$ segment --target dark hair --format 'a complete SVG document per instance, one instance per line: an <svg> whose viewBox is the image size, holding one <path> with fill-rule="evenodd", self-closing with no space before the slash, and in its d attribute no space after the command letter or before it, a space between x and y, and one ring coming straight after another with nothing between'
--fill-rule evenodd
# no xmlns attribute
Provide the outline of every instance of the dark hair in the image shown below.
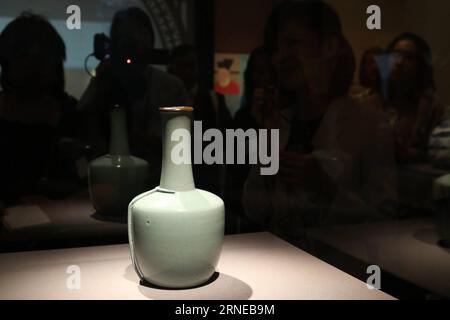
<svg viewBox="0 0 450 320"><path fill-rule="evenodd" d="M197 50L195 46L188 44L182 44L180 45L175 47L171 50L170 55L170 63L174 63L175 59L182 57L185 57L191 54L197 56Z"/></svg>
<svg viewBox="0 0 450 320"><path fill-rule="evenodd" d="M355 59L352 47L343 35L341 22L339 17L335 10L328 4L320 0L306 0L302 1L288 1L284 2L274 9L266 24L264 39L264 46L271 56L277 50L277 46L279 30L283 23L290 20L294 20L299 22L308 28L316 32L321 39L331 35L337 37L340 41L340 49L337 55L337 66L331 78L331 82L332 86L330 94L333 97L342 96L348 94L356 67Z"/></svg>
<svg viewBox="0 0 450 320"><path fill-rule="evenodd" d="M348 93L353 82L354 75L356 68L356 61L353 50L350 44L346 38L342 36L341 39L341 48L339 54L338 52L336 67L332 75L331 79L331 83L330 96L335 97L346 96Z"/></svg>
<svg viewBox="0 0 450 320"><path fill-rule="evenodd" d="M342 35L342 27L339 17L333 8L324 2L322 1L307 0L303 1L287 1L276 7L272 12L267 22L265 29L264 41L267 50L272 54L276 49L280 25L285 22L293 19L300 22L308 28L318 32L319 36L323 37L327 35Z"/></svg>
<svg viewBox="0 0 450 320"><path fill-rule="evenodd" d="M3 90L8 91L12 89L10 81L10 66L13 59L19 57L27 57L33 49L38 48L39 53L52 60L55 64L55 69L51 71L57 74L57 80L55 84L54 93L56 96L63 95L65 86L63 63L66 57L66 50L64 42L53 26L43 17L28 12L24 12L19 16L7 25L0 35L0 63L2 70L0 80Z"/></svg>
<svg viewBox="0 0 450 320"><path fill-rule="evenodd" d="M125 22L132 21L143 26L149 33L152 40L151 47L154 47L155 36L153 27L150 18L146 12L142 9L138 7L131 7L119 11L114 15L110 31L111 44L112 52L119 52L120 48L117 47L119 42L119 30L123 29L123 25Z"/></svg>
<svg viewBox="0 0 450 320"><path fill-rule="evenodd" d="M360 62L359 77L359 82L361 86L368 88L372 86L369 79L367 73L366 75L365 65L366 65L370 55L380 55L384 53L384 50L380 47L372 47L366 50L365 50L363 54ZM376 89L379 89L381 84L378 80L378 83L376 83Z"/></svg>
<svg viewBox="0 0 450 320"><path fill-rule="evenodd" d="M416 34L408 32L405 32L396 37L389 45L387 49L388 52L393 52L396 44L400 41L407 40L413 42L416 48L417 52L418 64L419 62L418 71L418 87L422 92L428 89L436 90L436 85L434 77L434 71L432 63L432 52L430 47L425 40Z"/></svg>
<svg viewBox="0 0 450 320"><path fill-rule="evenodd" d="M246 106L250 106L249 105L253 99L253 96L255 88L254 80L253 75L253 68L255 60L259 57L265 59L270 69L270 62L268 53L264 47L257 47L251 52L248 60L246 69L244 72L244 93L243 95L246 102Z"/></svg>

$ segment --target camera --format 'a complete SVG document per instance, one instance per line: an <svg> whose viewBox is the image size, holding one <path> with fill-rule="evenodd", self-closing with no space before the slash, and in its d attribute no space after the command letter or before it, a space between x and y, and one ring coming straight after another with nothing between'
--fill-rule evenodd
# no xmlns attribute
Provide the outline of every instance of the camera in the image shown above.
<svg viewBox="0 0 450 320"><path fill-rule="evenodd" d="M170 51L166 49L153 49L146 53L145 52L145 56L133 54L132 48L130 48L129 52L125 53L121 53L119 59L127 64L133 64L142 61L146 61L151 64L158 65L167 65L170 60ZM111 56L111 41L109 37L103 33L99 34L94 34L94 55L96 59L102 61L106 58Z"/></svg>
<svg viewBox="0 0 450 320"><path fill-rule="evenodd" d="M93 56L94 54L95 58L101 61L103 60L109 55L111 42L108 36L107 36L103 33L99 34L95 34L94 37L94 51Z"/></svg>

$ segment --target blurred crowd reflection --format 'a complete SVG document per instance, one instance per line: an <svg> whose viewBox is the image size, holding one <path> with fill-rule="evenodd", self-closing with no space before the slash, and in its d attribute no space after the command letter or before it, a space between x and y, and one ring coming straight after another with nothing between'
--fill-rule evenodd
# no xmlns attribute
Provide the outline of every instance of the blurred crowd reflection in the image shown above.
<svg viewBox="0 0 450 320"><path fill-rule="evenodd" d="M131 154L147 160L152 169L151 189L159 183L161 159L161 129L158 106L194 105L194 119L203 121L203 129L280 129L280 170L275 176L261 176L258 165L193 165L196 187L215 192L226 201L227 233L268 230L290 241L303 241L308 235L308 231L336 226L379 223L408 217L408 202L403 198L404 168L421 165L443 177L450 152L447 111L436 95L437 84L434 75L432 49L420 35L404 32L382 47L368 47L361 57L355 57L352 45L344 33L340 17L330 5L320 1L285 2L274 8L262 33L264 42L251 53L244 77L244 90L240 107L233 118L223 95L200 83L199 48L187 43L171 49L166 71L152 65L152 52L155 48L155 32L148 14L139 8L127 8L116 13L111 25L109 54L102 58L80 102L66 93L63 68L66 52L64 41L46 19L30 13L24 13L12 21L0 34L1 91L0 96L0 199L2 208L17 206L24 196L38 195L55 199L66 198L87 187L86 165L93 159L108 152L110 137L110 109L116 105L125 106L127 113L128 137ZM445 179L438 185L440 192L437 197L429 184L429 194L416 194L430 201L429 210L436 209L434 200L447 200L445 189L450 183Z"/></svg>

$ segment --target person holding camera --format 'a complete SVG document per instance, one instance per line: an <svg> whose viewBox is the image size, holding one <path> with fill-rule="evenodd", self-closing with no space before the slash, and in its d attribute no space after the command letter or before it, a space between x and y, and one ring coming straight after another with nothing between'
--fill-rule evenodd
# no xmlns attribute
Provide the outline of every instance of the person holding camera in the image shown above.
<svg viewBox="0 0 450 320"><path fill-rule="evenodd" d="M109 45L104 46L107 54L96 69L96 76L91 80L89 85L79 102L78 108L84 113L86 121L86 127L92 144L93 154L100 155L106 153L109 139L109 111L112 106L119 105L126 107L127 111L130 149L132 154L147 160L153 165L159 165L161 156L161 129L158 108L164 106L186 105L188 101L188 94L181 80L152 66L152 54L154 50L155 35L151 21L146 12L139 8L132 7L118 12L114 16L111 27ZM160 173L154 172L156 183Z"/></svg>
<svg viewBox="0 0 450 320"><path fill-rule="evenodd" d="M258 166L252 167L244 186L243 203L245 213L251 220L283 237L291 238L303 237L306 229L326 225L360 223L385 218L396 199L395 164L392 139L386 120L381 113L362 106L348 96L355 68L355 61L351 47L343 35L340 20L336 12L327 4L321 1L288 2L276 8L266 26L265 43L274 72L276 89L265 91L262 103L253 104L250 112L259 127L279 130L280 171L274 176L261 176Z"/></svg>

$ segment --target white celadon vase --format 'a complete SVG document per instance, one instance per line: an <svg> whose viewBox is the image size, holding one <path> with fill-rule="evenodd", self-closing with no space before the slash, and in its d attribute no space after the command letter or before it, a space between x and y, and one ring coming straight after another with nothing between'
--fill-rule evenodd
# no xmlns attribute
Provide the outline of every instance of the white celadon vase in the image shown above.
<svg viewBox="0 0 450 320"><path fill-rule="evenodd" d="M128 232L132 260L136 271L140 278L153 285L170 288L184 288L193 287L207 282L213 275L219 259L224 235L224 203L219 197L207 191L196 189L194 183L191 164L176 164L171 157L172 149L181 142L172 140L172 133L177 129L183 129L190 133L193 107L170 107L160 109L163 127L163 153L160 185L154 189L137 197L131 201L128 211ZM183 150L191 158L191 139L185 142L188 147Z"/></svg>
<svg viewBox="0 0 450 320"><path fill-rule="evenodd" d="M96 216L106 220L126 223L127 219L127 210L129 202L134 198L149 188L150 174L151 171L148 162L130 154L128 141L126 113L125 108L118 106L114 106L111 110L111 132L109 153L90 162L88 170L88 182L90 198L97 212Z"/></svg>

